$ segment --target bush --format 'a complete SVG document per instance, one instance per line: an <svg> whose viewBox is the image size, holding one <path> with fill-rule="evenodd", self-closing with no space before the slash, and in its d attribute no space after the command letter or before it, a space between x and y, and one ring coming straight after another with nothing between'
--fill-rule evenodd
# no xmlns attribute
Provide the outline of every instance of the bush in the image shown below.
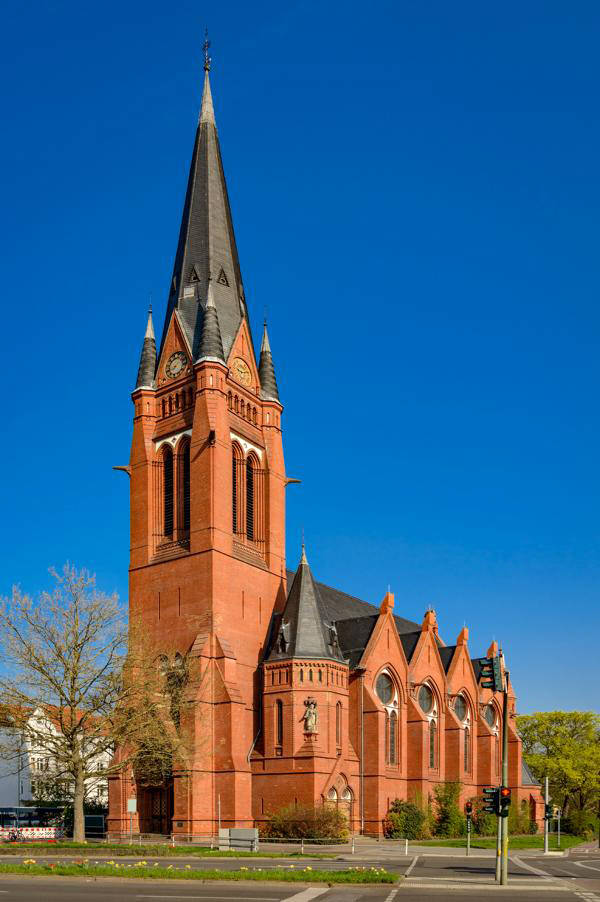
<svg viewBox="0 0 600 902"><path fill-rule="evenodd" d="M333 806L327 806L289 805L270 815L268 822L258 827L262 838L307 839L311 838L334 841L345 841L348 837L348 826L347 819L341 811Z"/></svg>
<svg viewBox="0 0 600 902"><path fill-rule="evenodd" d="M586 810L574 810L570 815L562 819L561 828L564 832L583 837L591 836L596 832L598 819L596 815Z"/></svg>
<svg viewBox="0 0 600 902"><path fill-rule="evenodd" d="M531 833L531 822L530 809L527 801L522 800L521 805L512 804L509 810L508 829L510 835L523 835Z"/></svg>
<svg viewBox="0 0 600 902"><path fill-rule="evenodd" d="M480 797L475 797L470 799L473 806L472 822L475 833L481 836L492 836L496 835L497 829L497 820L495 816L484 811L485 801Z"/></svg>
<svg viewBox="0 0 600 902"><path fill-rule="evenodd" d="M434 832L436 836L453 837L461 836L466 834L466 818L459 808L458 803L461 783L456 782L446 782L434 786L435 808L436 806Z"/></svg>
<svg viewBox="0 0 600 902"><path fill-rule="evenodd" d="M395 799L391 805L384 826L384 832L387 838L423 839L428 832L426 823L427 819L426 812L418 805L412 802Z"/></svg>

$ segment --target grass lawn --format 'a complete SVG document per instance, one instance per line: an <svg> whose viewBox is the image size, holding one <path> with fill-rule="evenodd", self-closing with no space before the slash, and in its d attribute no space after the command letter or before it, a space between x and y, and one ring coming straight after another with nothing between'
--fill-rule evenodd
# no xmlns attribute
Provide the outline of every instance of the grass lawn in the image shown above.
<svg viewBox="0 0 600 902"><path fill-rule="evenodd" d="M180 845L174 847L166 843L142 844L93 843L78 843L67 841L61 841L52 843L37 842L25 843L0 843L0 856L22 856L28 853L41 856L64 851L84 852L88 855L102 855L109 854L115 857L168 857L175 856L210 858L258 858L290 858L331 859L337 857L333 854L321 853L302 854L298 852L263 852L255 853L243 850L221 851L217 849Z"/></svg>
<svg viewBox="0 0 600 902"><path fill-rule="evenodd" d="M236 881L274 881L296 883L355 884L391 884L397 882L397 876L382 869L356 867L338 871L331 871L291 866L263 870L255 867L243 867L235 871L225 871L213 869L191 869L190 865L172 865L148 864L144 859L136 864L84 861L79 864L39 863L32 859L29 863L0 862L0 874L16 874L32 876L75 876L165 879Z"/></svg>
<svg viewBox="0 0 600 902"><path fill-rule="evenodd" d="M509 849L538 849L543 850L544 844L543 835L536 834L532 835L525 835L509 836ZM549 850L554 851L567 849L586 841L580 837L567 834L561 834L561 845L557 846L557 836L554 832L549 837ZM414 845L425 846L433 846L459 848L466 848L466 837L452 839L437 839L415 842ZM472 836L471 847L475 849L496 849L496 837L488 837Z"/></svg>

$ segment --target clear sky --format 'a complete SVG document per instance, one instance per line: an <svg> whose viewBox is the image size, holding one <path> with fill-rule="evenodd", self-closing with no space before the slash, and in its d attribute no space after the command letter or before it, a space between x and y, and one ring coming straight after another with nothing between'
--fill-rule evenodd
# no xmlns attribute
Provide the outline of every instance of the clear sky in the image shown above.
<svg viewBox="0 0 600 902"><path fill-rule="evenodd" d="M128 462L134 382L150 294L161 327L201 91L201 48L205 23L212 34L212 87L243 272L256 336L266 307L284 411L287 473L303 482L288 489L288 563L296 567L303 526L315 577L377 604L391 584L398 614L420 621L428 604L436 608L443 640L452 644L466 620L474 656L484 653L493 637L504 642L523 712L555 708L598 708L599 552L598 416L600 267L598 251L600 128L598 119L600 7L597 2L458 2L212 2L133 0L97 3L10 1L4 6L0 49L3 137L0 142L3 425L0 537L0 592L17 582L33 591L47 583L47 567L69 560L96 571L100 586L127 596L128 490L127 477L110 467Z"/></svg>

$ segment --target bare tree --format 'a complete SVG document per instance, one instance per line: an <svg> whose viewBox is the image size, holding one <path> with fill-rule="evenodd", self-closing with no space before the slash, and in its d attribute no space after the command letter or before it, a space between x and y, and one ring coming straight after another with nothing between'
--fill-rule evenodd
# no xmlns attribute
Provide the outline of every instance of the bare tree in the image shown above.
<svg viewBox="0 0 600 902"><path fill-rule="evenodd" d="M44 591L35 599L15 587L11 597L0 602L0 650L4 657L0 683L0 703L4 710L5 739L0 741L0 758L16 761L24 746L37 751L51 760L51 779L67 781L72 789L75 841L85 840L84 804L87 788L98 780L132 764L139 773L146 769L153 780L168 773L175 756L181 761L185 756L185 745L173 720L173 693L167 695L151 650L145 646L141 629L136 637L135 625L130 625L128 640L127 624L116 595L109 596L96 590L94 576L66 565L61 574L51 571L56 583L52 591ZM113 757L114 748L119 747L119 756Z"/></svg>

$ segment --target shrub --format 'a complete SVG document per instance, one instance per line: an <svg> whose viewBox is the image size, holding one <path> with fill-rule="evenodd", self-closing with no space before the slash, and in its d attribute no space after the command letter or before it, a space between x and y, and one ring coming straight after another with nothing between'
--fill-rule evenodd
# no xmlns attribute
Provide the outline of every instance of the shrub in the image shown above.
<svg viewBox="0 0 600 902"><path fill-rule="evenodd" d="M436 806L434 832L436 836L454 837L466 835L466 818L459 808L458 803L461 783L457 782L446 782L434 786L435 808Z"/></svg>
<svg viewBox="0 0 600 902"><path fill-rule="evenodd" d="M428 832L426 823L427 819L426 812L416 803L395 799L391 805L385 821L384 832L387 838L423 839Z"/></svg>
<svg viewBox="0 0 600 902"><path fill-rule="evenodd" d="M509 809L508 830L510 835L522 835L531 833L531 822L530 809L527 801L523 800L519 806L513 803Z"/></svg>
<svg viewBox="0 0 600 902"><path fill-rule="evenodd" d="M495 816L484 811L485 800L479 797L475 797L470 800L473 805L472 823L475 833L481 836L492 836L496 834L497 830L497 820Z"/></svg>
<svg viewBox="0 0 600 902"><path fill-rule="evenodd" d="M260 835L265 838L307 839L311 838L336 841L345 841L348 836L348 826L347 819L341 811L333 806L288 805L271 814L267 822L259 827Z"/></svg>
<svg viewBox="0 0 600 902"><path fill-rule="evenodd" d="M591 812L584 810L574 810L571 814L562 819L561 826L564 832L583 837L591 836L597 828L597 816Z"/></svg>

